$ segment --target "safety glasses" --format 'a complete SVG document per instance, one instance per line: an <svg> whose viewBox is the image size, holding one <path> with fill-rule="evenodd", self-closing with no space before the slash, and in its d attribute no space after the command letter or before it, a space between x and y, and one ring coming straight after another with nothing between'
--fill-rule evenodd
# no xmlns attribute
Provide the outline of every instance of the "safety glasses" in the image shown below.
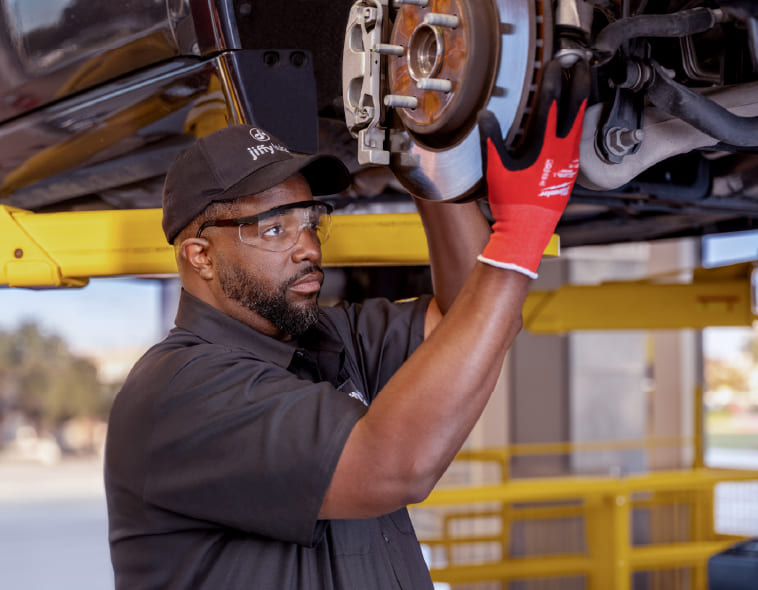
<svg viewBox="0 0 758 590"><path fill-rule="evenodd" d="M308 230L322 245L328 238L331 226L331 213L333 208L329 203L310 200L291 203L273 208L257 215L237 218L210 220L202 224L195 237L199 237L205 229L212 226L224 227L237 225L239 238L242 243L272 252L286 251L296 244L303 230Z"/></svg>

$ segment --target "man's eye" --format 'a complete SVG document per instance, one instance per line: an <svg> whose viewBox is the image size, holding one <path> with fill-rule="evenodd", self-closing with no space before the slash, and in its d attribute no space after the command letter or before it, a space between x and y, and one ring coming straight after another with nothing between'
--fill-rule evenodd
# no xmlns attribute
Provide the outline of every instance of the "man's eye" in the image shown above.
<svg viewBox="0 0 758 590"><path fill-rule="evenodd" d="M259 235L266 238L272 238L279 237L284 234L285 230L284 226L280 223L274 223L259 227Z"/></svg>

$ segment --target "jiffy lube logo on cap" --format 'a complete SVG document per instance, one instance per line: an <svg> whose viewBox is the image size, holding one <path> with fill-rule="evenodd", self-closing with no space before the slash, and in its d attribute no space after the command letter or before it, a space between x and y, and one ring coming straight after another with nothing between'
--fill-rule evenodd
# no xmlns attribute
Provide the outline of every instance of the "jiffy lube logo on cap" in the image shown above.
<svg viewBox="0 0 758 590"><path fill-rule="evenodd" d="M246 148L255 161L259 158L265 158L274 155L277 151L289 154L290 153L287 147L283 145L271 142L269 145L257 145ZM266 143L271 141L270 135L258 128L251 128L249 132L251 137L259 143Z"/></svg>
<svg viewBox="0 0 758 590"><path fill-rule="evenodd" d="M249 132L252 138L260 142L265 142L270 141L270 137L267 133L262 130L258 128L252 128Z"/></svg>

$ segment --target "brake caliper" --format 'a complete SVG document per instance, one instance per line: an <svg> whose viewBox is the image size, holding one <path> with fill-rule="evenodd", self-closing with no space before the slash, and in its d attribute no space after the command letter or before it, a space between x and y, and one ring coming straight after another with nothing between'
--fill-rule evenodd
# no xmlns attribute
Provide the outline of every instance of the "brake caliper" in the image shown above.
<svg viewBox="0 0 758 590"><path fill-rule="evenodd" d="M347 27L343 52L343 97L345 117L348 129L353 136L358 138L358 164L390 164L390 152L384 149L387 130L381 126L383 106L381 88L383 62L385 47L382 40L387 37L388 19L388 0L358 0L351 9Z"/></svg>

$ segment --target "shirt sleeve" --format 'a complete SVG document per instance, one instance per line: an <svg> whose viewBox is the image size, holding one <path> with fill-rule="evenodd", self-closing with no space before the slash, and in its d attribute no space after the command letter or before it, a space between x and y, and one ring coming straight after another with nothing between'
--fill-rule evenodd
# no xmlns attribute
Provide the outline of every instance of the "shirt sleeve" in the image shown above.
<svg viewBox="0 0 758 590"><path fill-rule="evenodd" d="M360 378L370 400L374 399L378 393L397 370L424 340L424 326L426 311L432 296L424 296L419 298L400 302L393 302L382 298L369 299L360 304L344 304L328 309L327 313L345 346L347 367L353 378Z"/></svg>
<svg viewBox="0 0 758 590"><path fill-rule="evenodd" d="M281 367L253 359L241 352L219 350L219 346L209 345L202 355L193 350L192 360L157 391L172 391L158 398L153 409L143 499L147 503L192 519L238 529L275 539L310 546L316 541L318 513L344 444L355 423L366 410L361 403L337 391L328 383L314 383L299 379ZM168 364L182 364L182 359L176 359Z"/></svg>

